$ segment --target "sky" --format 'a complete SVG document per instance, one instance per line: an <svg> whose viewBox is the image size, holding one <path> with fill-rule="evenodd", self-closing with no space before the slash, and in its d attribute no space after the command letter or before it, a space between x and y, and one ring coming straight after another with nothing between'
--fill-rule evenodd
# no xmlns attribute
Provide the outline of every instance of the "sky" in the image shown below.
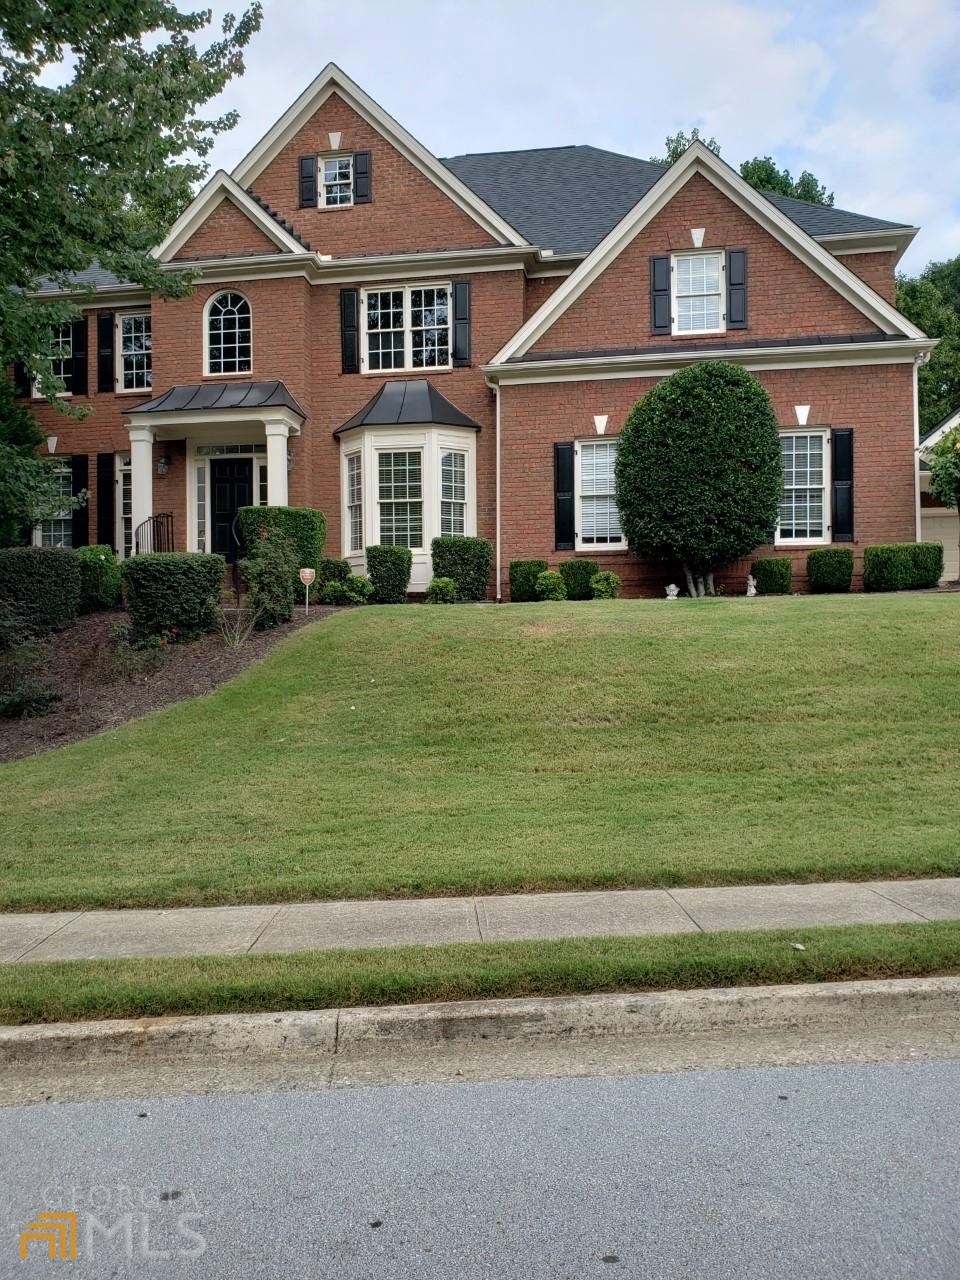
<svg viewBox="0 0 960 1280"><path fill-rule="evenodd" d="M240 112L239 126L216 142L211 164L229 171L329 61L335 62L436 156L584 143L644 158L663 153L665 135L698 126L705 137L715 136L728 163L768 154L795 176L809 168L835 195L836 206L922 227L900 269L918 273L928 261L960 255L960 0L562 0L264 0L264 25L247 50L245 75L231 84L215 105Z"/></svg>

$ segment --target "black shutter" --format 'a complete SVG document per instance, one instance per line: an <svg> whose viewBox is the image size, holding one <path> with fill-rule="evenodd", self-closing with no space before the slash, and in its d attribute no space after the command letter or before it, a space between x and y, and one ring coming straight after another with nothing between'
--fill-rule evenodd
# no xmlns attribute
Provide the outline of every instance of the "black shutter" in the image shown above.
<svg viewBox="0 0 960 1280"><path fill-rule="evenodd" d="M470 365L471 352L470 308L470 286L468 282L458 282L453 284L453 346L452 359L454 367L465 367Z"/></svg>
<svg viewBox="0 0 960 1280"><path fill-rule="evenodd" d="M87 504L72 511L72 544L74 548L89 545L89 520ZM88 487L88 458L86 454L73 455L71 460L72 480L72 494L76 496Z"/></svg>
<svg viewBox="0 0 960 1280"><path fill-rule="evenodd" d="M651 319L651 331L656 334L671 334L671 311L670 260L669 256L652 256L650 261Z"/></svg>
<svg viewBox="0 0 960 1280"><path fill-rule="evenodd" d="M317 207L317 156L313 154L299 157L299 207Z"/></svg>
<svg viewBox="0 0 960 1280"><path fill-rule="evenodd" d="M19 397L29 397L31 394L31 381L25 364L18 362L14 364L13 379L15 395Z"/></svg>
<svg viewBox="0 0 960 1280"><path fill-rule="evenodd" d="M341 289L340 295L342 373L359 373L359 291L355 289Z"/></svg>
<svg viewBox="0 0 960 1280"><path fill-rule="evenodd" d="M108 393L115 391L114 352L114 317L111 311L100 311L97 317L97 392Z"/></svg>
<svg viewBox="0 0 960 1280"><path fill-rule="evenodd" d="M854 540L853 483L853 430L849 428L834 428L831 434L832 456L832 540L836 542L849 542Z"/></svg>
<svg viewBox="0 0 960 1280"><path fill-rule="evenodd" d="M727 317L726 328L731 329L747 329L746 260L746 249L727 250L726 259L727 303Z"/></svg>
<svg viewBox="0 0 960 1280"><path fill-rule="evenodd" d="M68 389L75 395L87 396L88 390L87 366L88 362L87 351L87 320L85 316L72 322L71 329L71 341L72 355L71 380Z"/></svg>
<svg viewBox="0 0 960 1280"><path fill-rule="evenodd" d="M355 204L372 202L372 159L370 150L353 152L353 200Z"/></svg>
<svg viewBox="0 0 960 1280"><path fill-rule="evenodd" d="M115 458L114 453L98 453L96 471L97 482L96 486L97 494L96 504L97 522L97 544L108 545L115 549L115 495L116 491Z"/></svg>
<svg viewBox="0 0 960 1280"><path fill-rule="evenodd" d="M555 485L555 546L557 550L573 550L575 545L574 495L574 443L554 443Z"/></svg>

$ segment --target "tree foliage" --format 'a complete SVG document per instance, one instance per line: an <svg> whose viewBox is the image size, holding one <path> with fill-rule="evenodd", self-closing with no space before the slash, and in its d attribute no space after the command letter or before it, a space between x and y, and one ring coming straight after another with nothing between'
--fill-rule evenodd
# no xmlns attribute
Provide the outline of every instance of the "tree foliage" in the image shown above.
<svg viewBox="0 0 960 1280"><path fill-rule="evenodd" d="M621 433L616 464L616 496L622 527L632 550L641 555L682 565L691 595L713 594L713 571L743 557L768 540L777 520L782 478L777 420L765 390L755 378L738 366L720 361L707 361L681 370L665 379L634 406Z"/></svg>
<svg viewBox="0 0 960 1280"><path fill-rule="evenodd" d="M771 156L764 156L745 161L740 165L740 174L749 185L762 192L770 192L829 207L834 205L834 193L828 192L812 172L805 169L795 181L787 169L779 169Z"/></svg>
<svg viewBox="0 0 960 1280"><path fill-rule="evenodd" d="M720 152L720 145L713 136L708 140L703 138L698 127L693 127L688 135L681 130L674 135L667 135L665 140L666 156L654 156L650 158L651 163L663 165L671 165L677 161L694 141L701 141L710 151L719 156Z"/></svg>
<svg viewBox="0 0 960 1280"><path fill-rule="evenodd" d="M242 51L261 23L261 6L256 2L238 18L225 16L220 36L201 49L190 40L210 24L210 11L183 12L168 0L84 0L54 5L45 0L11 0L0 13L0 365L21 359L35 377L46 377L42 390L55 393L41 357L50 327L70 317L69 304L38 300L30 295L44 278L71 288L73 275L96 264L162 295L176 296L189 289L189 275L163 272L148 252L191 199L193 186L207 172L204 160L217 136L235 124L235 112L206 118L198 112L243 68Z"/></svg>
<svg viewBox="0 0 960 1280"><path fill-rule="evenodd" d="M960 255L955 259L940 263L932 263L917 277L898 276L896 302L898 309L929 336L941 339L926 365L921 366L918 373L919 414L921 435L929 432L960 406Z"/></svg>
<svg viewBox="0 0 960 1280"><path fill-rule="evenodd" d="M63 499L51 460L37 455L37 450L43 441L43 435L27 408L15 399L13 388L8 379L0 374L0 547L16 546L27 539L30 529L42 520L54 517L64 510L79 505L81 500Z"/></svg>

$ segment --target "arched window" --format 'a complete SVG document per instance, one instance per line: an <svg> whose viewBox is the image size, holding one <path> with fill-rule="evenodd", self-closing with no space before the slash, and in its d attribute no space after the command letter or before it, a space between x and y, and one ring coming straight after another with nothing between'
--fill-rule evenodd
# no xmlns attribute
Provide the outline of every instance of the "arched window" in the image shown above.
<svg viewBox="0 0 960 1280"><path fill-rule="evenodd" d="M240 293L224 292L213 297L208 304L207 315L207 373L212 374L249 373L252 368L252 344L251 311L249 303Z"/></svg>

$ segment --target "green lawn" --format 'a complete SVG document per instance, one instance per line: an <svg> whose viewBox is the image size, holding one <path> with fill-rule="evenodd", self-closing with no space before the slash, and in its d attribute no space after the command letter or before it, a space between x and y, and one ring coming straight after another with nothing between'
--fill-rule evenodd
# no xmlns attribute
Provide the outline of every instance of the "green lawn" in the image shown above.
<svg viewBox="0 0 960 1280"><path fill-rule="evenodd" d="M698 884L960 874L960 593L746 600L610 602L499 607L380 607L344 612L303 630L222 689L79 744L0 768L0 906L6 909L181 904L581 887Z"/></svg>
<svg viewBox="0 0 960 1280"><path fill-rule="evenodd" d="M889 926L854 926L785 931L760 931L631 938L590 938L544 942L488 943L362 950L318 951L279 955L215 956L0 964L0 1023L15 1024L107 1018L306 1009L525 996L551 996L608 991L639 991L926 976L960 973L960 932L953 921Z"/></svg>

